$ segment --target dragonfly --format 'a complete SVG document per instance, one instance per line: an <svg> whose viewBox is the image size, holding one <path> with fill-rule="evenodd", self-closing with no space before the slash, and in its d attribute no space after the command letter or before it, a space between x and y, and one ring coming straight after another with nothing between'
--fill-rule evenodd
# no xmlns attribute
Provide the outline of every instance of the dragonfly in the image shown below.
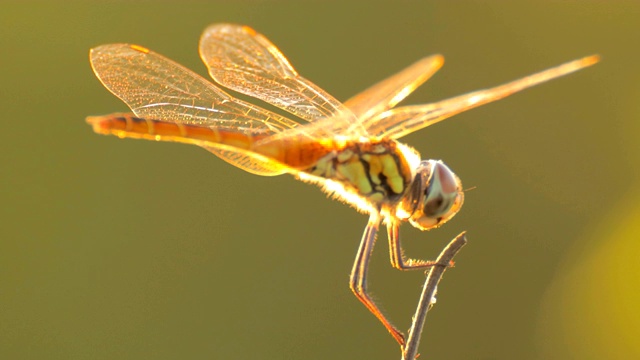
<svg viewBox="0 0 640 360"><path fill-rule="evenodd" d="M128 138L185 143L200 146L227 162L250 173L265 176L290 174L300 180L317 185L329 195L350 205L369 216L350 275L349 285L354 294L383 325L402 347L405 342L404 334L384 315L368 291L367 278L369 263L380 226L386 225L391 265L400 270L423 269L435 265L434 261L405 258L399 236L399 225L406 222L421 230L435 229L450 220L462 207L464 195L460 179L440 160L423 160L415 149L397 140L402 137L462 112L503 98L527 88L595 64L600 59L595 55L572 61L502 85L428 104L394 107L444 65L442 55L427 56L342 103L310 81L299 75L279 49L265 37L248 26L222 23L207 27L199 40L199 54L214 81L221 86L265 102L295 116L295 120L236 98L194 72L142 46L129 44L110 44L90 49L90 63L95 74L106 88L128 105L132 112L86 117L96 133Z"/></svg>

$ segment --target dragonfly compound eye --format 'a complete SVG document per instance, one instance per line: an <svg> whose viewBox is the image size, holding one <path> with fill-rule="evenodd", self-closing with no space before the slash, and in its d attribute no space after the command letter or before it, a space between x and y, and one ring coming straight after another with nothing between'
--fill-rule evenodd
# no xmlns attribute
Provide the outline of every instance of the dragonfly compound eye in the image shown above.
<svg viewBox="0 0 640 360"><path fill-rule="evenodd" d="M417 171L416 181L421 180L422 184L413 184L414 193L410 194L412 198L413 210L409 221L416 227L422 230L426 230L432 228L437 227L444 223L459 211L463 201L463 194L460 180L442 161L429 160L423 161ZM420 192L417 198L415 193L420 185Z"/></svg>

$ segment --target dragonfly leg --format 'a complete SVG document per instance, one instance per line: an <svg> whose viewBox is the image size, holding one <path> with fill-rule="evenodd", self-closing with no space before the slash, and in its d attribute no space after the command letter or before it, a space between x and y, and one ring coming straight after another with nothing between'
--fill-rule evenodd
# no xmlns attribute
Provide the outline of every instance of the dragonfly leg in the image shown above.
<svg viewBox="0 0 640 360"><path fill-rule="evenodd" d="M391 265L395 268L401 270L411 270L431 267L438 264L436 261L432 261L417 259L408 259L404 257L403 250L401 246L399 235L399 223L389 220L387 227L389 246ZM448 265L453 267L453 261Z"/></svg>
<svg viewBox="0 0 640 360"><path fill-rule="evenodd" d="M350 277L350 287L355 295L365 306L371 313L377 317L396 340L402 347L405 342L404 335L394 326L391 323L380 310L369 295L367 291L367 274L369 262L374 246L377 232L381 220L379 213L372 213L369 220L363 235L361 242L353 267Z"/></svg>

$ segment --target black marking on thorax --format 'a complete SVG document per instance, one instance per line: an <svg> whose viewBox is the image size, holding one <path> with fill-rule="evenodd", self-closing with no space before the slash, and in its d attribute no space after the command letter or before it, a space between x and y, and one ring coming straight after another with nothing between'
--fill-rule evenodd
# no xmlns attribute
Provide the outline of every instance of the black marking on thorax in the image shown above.
<svg viewBox="0 0 640 360"><path fill-rule="evenodd" d="M322 158L311 168L306 171L314 175L341 182L346 188L353 191L375 203L398 200L405 192L411 181L411 172L404 156L393 140L385 140L380 142L368 143L353 143L349 144L339 151L335 151Z"/></svg>

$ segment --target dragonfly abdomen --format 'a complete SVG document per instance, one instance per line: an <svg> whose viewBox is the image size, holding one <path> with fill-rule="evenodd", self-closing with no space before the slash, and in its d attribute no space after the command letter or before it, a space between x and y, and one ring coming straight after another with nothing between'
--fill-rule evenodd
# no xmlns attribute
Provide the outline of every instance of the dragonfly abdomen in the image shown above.
<svg viewBox="0 0 640 360"><path fill-rule="evenodd" d="M241 132L236 130L142 118L137 117L132 114L125 113L87 118L94 131L101 134L111 134L123 138L134 138L161 141L169 141L193 144L207 148L228 148L228 150L242 150L263 156L263 161L273 161L295 171L302 171L320 177L337 181L347 189L376 203L399 198L405 191L411 180L411 171L403 154L394 140L387 140L372 142L348 142L339 144L329 139L323 142L310 140L303 137L296 138L269 140L266 134L253 134Z"/></svg>
<svg viewBox="0 0 640 360"><path fill-rule="evenodd" d="M223 150L247 150L245 154L254 153L298 171L309 168L333 149L332 144L321 144L302 137L296 140L289 139L285 140L280 139L260 141L267 138L268 134L242 132L235 129L229 129L165 121L137 117L130 113L117 113L104 116L87 117L87 122L93 126L93 130L97 133L108 135L115 135L121 138L130 138L187 143L204 147L210 150L214 148L223 148Z"/></svg>
<svg viewBox="0 0 640 360"><path fill-rule="evenodd" d="M148 119L136 117L131 114L114 114L103 116L88 117L87 122L93 126L93 130L97 133L115 135L122 138L137 138L160 141L170 141L188 143L199 145L205 145L207 143L228 145L235 148L244 149L250 149L253 143L263 137L262 135L255 135L247 134L236 131L227 131L210 127Z"/></svg>

